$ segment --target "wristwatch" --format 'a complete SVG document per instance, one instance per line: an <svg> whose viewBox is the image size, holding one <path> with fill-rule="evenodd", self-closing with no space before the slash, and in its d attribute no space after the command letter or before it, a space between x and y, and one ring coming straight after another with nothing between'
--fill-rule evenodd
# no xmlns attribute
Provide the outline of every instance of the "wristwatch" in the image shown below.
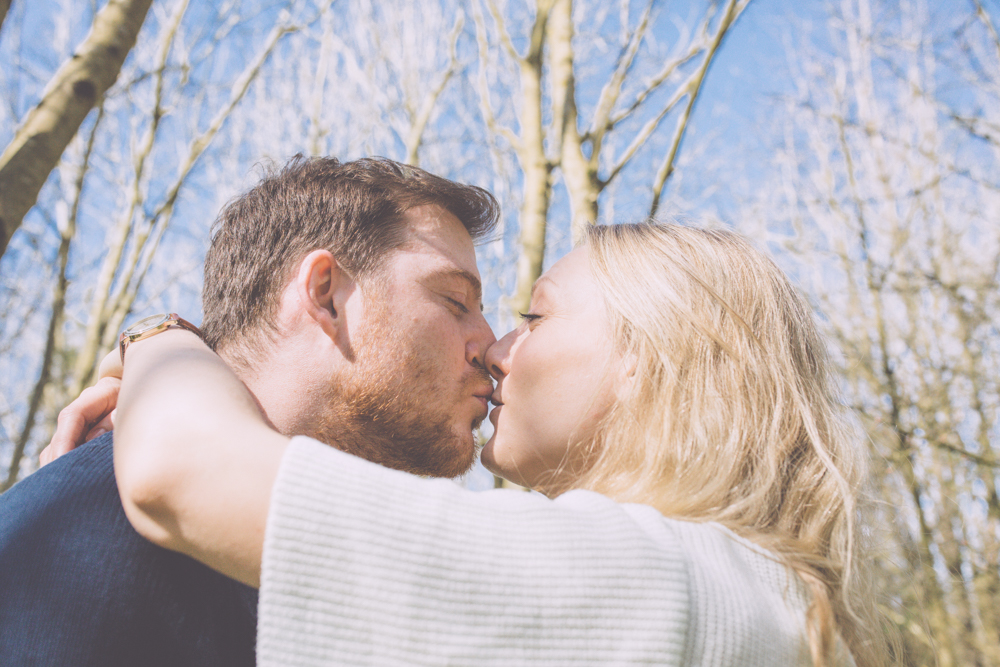
<svg viewBox="0 0 1000 667"><path fill-rule="evenodd" d="M122 365L124 365L125 351L130 344L150 337L174 327L185 329L194 333L200 337L201 333L197 327L175 313L152 315L136 322L127 328L121 333L119 343Z"/></svg>

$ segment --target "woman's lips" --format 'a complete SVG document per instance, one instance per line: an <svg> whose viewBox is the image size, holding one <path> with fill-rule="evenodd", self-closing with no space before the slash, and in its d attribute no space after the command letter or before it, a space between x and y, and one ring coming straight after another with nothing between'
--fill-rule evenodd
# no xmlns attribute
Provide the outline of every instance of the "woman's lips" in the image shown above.
<svg viewBox="0 0 1000 667"><path fill-rule="evenodd" d="M503 408L502 404L497 406L489 413L489 421L496 427L500 411Z"/></svg>

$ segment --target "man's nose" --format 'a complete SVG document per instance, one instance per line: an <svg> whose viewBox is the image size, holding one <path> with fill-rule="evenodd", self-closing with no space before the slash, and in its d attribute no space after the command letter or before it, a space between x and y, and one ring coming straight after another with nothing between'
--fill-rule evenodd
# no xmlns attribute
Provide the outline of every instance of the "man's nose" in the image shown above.
<svg viewBox="0 0 1000 667"><path fill-rule="evenodd" d="M480 314L474 330L467 343L466 348L466 356L467 362L475 366L486 367L486 354L488 349L496 343L496 338L490 326L483 315Z"/></svg>
<svg viewBox="0 0 1000 667"><path fill-rule="evenodd" d="M499 381L509 373L509 363L511 346L516 338L518 329L514 329L508 333L489 347L486 353L485 360L485 365L487 369L494 378Z"/></svg>

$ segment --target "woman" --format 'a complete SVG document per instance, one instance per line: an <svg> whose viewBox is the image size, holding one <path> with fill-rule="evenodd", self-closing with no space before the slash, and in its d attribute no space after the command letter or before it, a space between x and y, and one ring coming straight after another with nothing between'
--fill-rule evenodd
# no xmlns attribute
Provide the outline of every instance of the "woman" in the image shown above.
<svg viewBox="0 0 1000 667"><path fill-rule="evenodd" d="M117 419L115 466L126 512L140 534L246 581L261 581L258 657L262 664L609 664L642 663L700 665L883 664L886 653L859 554L859 489L866 476L864 444L833 390L824 348L807 309L778 268L735 234L647 223L593 228L586 244L559 261L537 284L524 322L490 349L485 361L498 382L490 418L496 428L481 457L488 469L549 496L496 492L475 495L442 481L426 480L380 468L304 438L288 439L270 430L236 377L191 333L170 333L130 346Z"/></svg>

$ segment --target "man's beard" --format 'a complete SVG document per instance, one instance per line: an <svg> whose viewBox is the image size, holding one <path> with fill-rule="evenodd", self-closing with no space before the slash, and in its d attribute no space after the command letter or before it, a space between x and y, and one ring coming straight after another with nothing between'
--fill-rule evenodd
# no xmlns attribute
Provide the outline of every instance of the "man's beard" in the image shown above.
<svg viewBox="0 0 1000 667"><path fill-rule="evenodd" d="M446 387L451 385L431 360L398 336L387 313L372 313L355 346L353 368L342 376L332 378L323 416L315 422L314 431L305 434L342 450L387 467L427 476L456 477L468 471L474 463L476 454L472 433L482 420L470 423L467 431L455 432L449 410ZM470 371L462 380L461 391L454 399L470 398L475 389L490 381L488 372L482 368Z"/></svg>

